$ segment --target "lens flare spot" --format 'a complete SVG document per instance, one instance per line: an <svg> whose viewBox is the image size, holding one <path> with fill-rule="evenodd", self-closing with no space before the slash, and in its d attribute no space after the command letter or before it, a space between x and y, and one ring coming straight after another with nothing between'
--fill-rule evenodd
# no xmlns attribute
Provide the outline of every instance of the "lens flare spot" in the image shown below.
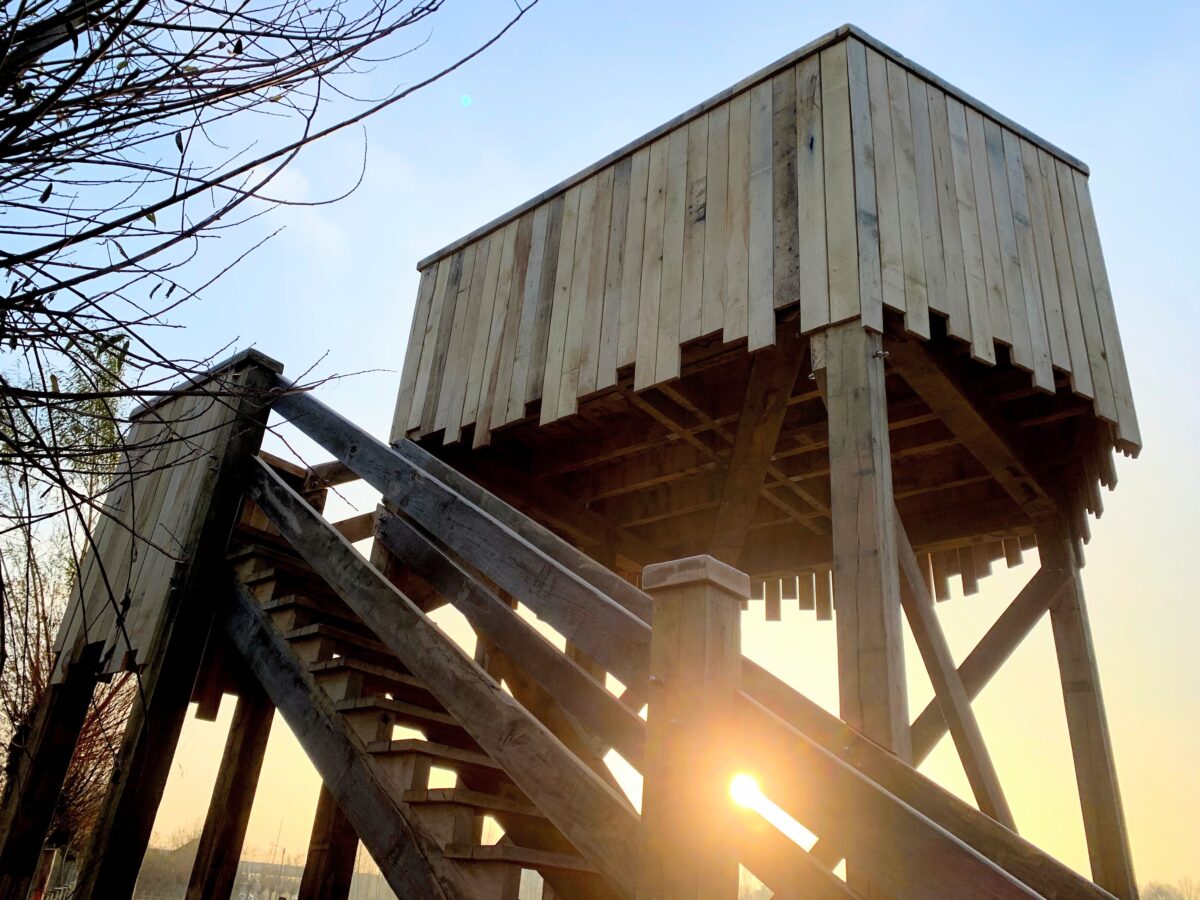
<svg viewBox="0 0 1200 900"><path fill-rule="evenodd" d="M748 774L741 773L734 776L730 784L730 793L735 803L748 808L758 808L762 799L762 793L757 781Z"/></svg>
<svg viewBox="0 0 1200 900"><path fill-rule="evenodd" d="M462 107L466 108L472 106L472 97L468 94L464 94L460 96L460 103Z"/></svg>

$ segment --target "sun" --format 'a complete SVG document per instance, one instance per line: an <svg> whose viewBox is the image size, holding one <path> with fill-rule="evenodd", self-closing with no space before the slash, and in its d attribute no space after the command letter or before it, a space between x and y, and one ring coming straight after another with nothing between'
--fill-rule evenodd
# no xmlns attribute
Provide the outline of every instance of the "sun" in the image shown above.
<svg viewBox="0 0 1200 900"><path fill-rule="evenodd" d="M763 796L757 780L749 774L739 773L734 776L730 784L730 795L737 804L744 807L755 809L760 806Z"/></svg>

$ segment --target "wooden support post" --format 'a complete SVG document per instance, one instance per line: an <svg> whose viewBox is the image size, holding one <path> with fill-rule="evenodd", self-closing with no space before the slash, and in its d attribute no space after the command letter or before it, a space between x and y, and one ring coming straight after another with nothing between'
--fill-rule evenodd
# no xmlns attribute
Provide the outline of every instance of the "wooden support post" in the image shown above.
<svg viewBox="0 0 1200 900"><path fill-rule="evenodd" d="M1090 862L1094 881L1123 900L1136 900L1138 892L1096 659L1081 580L1067 525L1055 523L1040 526L1037 532L1039 553L1044 566L1056 568L1070 577L1050 612Z"/></svg>
<svg viewBox="0 0 1200 900"><path fill-rule="evenodd" d="M322 783L299 891L301 897L317 897L323 900L344 900L349 895L359 841L357 833L326 786Z"/></svg>
<svg viewBox="0 0 1200 900"><path fill-rule="evenodd" d="M188 558L178 564L166 610L147 652L146 665L141 674L141 689L124 734L114 774L81 867L81 877L73 897L79 900L117 900L131 896L148 843L213 618L211 598L221 590L222 561L241 500L245 468L257 452L266 424L271 386L280 367L258 354L248 351L213 375L219 389L238 389L240 396L229 402L228 430L221 440L190 520L178 524Z"/></svg>
<svg viewBox="0 0 1200 900"><path fill-rule="evenodd" d="M828 414L833 528L833 551L841 718L906 761L912 758L904 668L900 594L883 358L880 336L866 331L857 320L824 331L822 353L813 352L814 368L821 367Z"/></svg>
<svg viewBox="0 0 1200 900"><path fill-rule="evenodd" d="M638 898L729 898L737 895L739 859L727 833L731 817L720 812L731 805L729 789L735 750L729 743L741 673L740 634L740 602L749 596L749 581L746 575L705 555L646 567L642 584L654 599L654 627L651 643L651 687L644 772L642 845Z"/></svg>
<svg viewBox="0 0 1200 900"><path fill-rule="evenodd" d="M274 707L257 681L246 675L238 698L189 882L185 900L225 900L233 890L240 856L274 715Z"/></svg>
<svg viewBox="0 0 1200 900"><path fill-rule="evenodd" d="M0 812L0 897L4 900L24 900L38 865L39 856L70 761L91 701L96 680L96 667L103 645L99 643L88 646L81 642L74 649L61 683L50 685L37 708L22 740L14 741Z"/></svg>

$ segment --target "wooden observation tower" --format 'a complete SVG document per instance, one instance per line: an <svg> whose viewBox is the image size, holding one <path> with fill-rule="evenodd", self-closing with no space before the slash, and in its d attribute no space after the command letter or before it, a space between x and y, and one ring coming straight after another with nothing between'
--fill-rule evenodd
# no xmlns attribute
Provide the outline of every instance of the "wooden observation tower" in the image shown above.
<svg viewBox="0 0 1200 900"><path fill-rule="evenodd" d="M1137 897L1137 892L1079 570L1102 488L1115 486L1113 452L1136 455L1141 443L1083 163L848 25L799 50L424 260L389 446L374 439L283 379L278 364L252 353L218 368L193 390L142 412L60 639L58 679L37 717L0 809L0 897L24 897L92 684L123 669L140 671L143 688L83 870L80 897L130 896L190 697L211 717L225 692L239 703L187 897L228 897L273 711L281 712L324 780L300 897L345 898L360 839L400 897L517 898L523 869L543 876L542 897L735 898L740 862L782 897ZM970 702L1047 613L1053 631L1092 873L1084 879L1019 836ZM739 609L758 600L773 619L791 602L837 628L840 721L740 654ZM935 611L955 577L969 595L995 565L1017 566L1036 547L1039 564L1026 586L960 665L952 658ZM819 838L807 851L728 799L729 778L754 771L768 796ZM256 453L269 410L319 442L335 459L305 469ZM976 804L962 803L914 769L948 733L961 757ZM330 523L321 513L326 489L361 477L384 497L378 512ZM924 711L907 708L902 631L907 620L937 695ZM472 660L424 615L447 602L462 612L479 638ZM615 750L645 778L640 811L626 799L602 758ZM484 814L505 828L498 844L480 843ZM563 639L549 642L517 610L530 610ZM455 788L430 787L431 767L455 771ZM370 540L369 560L349 543Z"/></svg>

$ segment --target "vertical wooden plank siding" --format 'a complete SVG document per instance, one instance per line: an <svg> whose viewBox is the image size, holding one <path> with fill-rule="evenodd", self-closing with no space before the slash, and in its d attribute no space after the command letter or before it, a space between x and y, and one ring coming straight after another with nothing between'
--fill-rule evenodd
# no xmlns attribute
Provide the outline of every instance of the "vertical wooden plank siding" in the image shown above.
<svg viewBox="0 0 1200 900"><path fill-rule="evenodd" d="M895 157L890 97L885 59L876 51L867 48L866 57L869 108L871 123L872 145L874 153L874 171L883 304L903 314L906 309L899 194Z"/></svg>
<svg viewBox="0 0 1200 900"><path fill-rule="evenodd" d="M946 103L961 240L965 267L967 304L969 315L969 335L974 359L995 364L995 355L983 255L969 143L966 110L958 100L946 96Z"/></svg>
<svg viewBox="0 0 1200 900"><path fill-rule="evenodd" d="M1038 390L1055 391L1055 368L1069 374L1074 392L1093 401L1098 415L1115 425L1122 449L1136 450L1140 438L1085 172L1074 162L887 51L850 35L762 77L498 224L471 242L460 242L422 271L391 437L440 433L445 444L460 440L462 429L475 424L475 445L488 442L492 430L523 419L529 403L540 399L542 425L575 414L579 400L615 386L623 373L638 391L679 377L683 347L714 334L727 344L745 338L748 352L775 344L775 313L796 304L800 329L807 334L858 317L870 331L882 331L885 308L903 314L906 331L926 340L935 334L930 311L944 318L946 333L969 344L972 358L995 365L997 342L1009 345L1008 361L1027 371Z"/></svg>
<svg viewBox="0 0 1200 900"><path fill-rule="evenodd" d="M1062 205L1067 238L1088 362L1095 391L1096 409L1101 417L1116 423L1117 413L1101 329L1073 177L1065 164L1055 160L1055 168Z"/></svg>
<svg viewBox="0 0 1200 900"><path fill-rule="evenodd" d="M725 272L726 258L729 131L729 104L723 104L708 114L708 137L704 268L701 322L701 334L710 334L723 328L728 291Z"/></svg>
<svg viewBox="0 0 1200 900"><path fill-rule="evenodd" d="M846 42L851 126L858 258L859 312L865 327L881 333L883 329L880 235L875 174L875 151L865 47L859 41L850 40Z"/></svg>
<svg viewBox="0 0 1200 900"><path fill-rule="evenodd" d="M596 391L601 335L601 326L605 294L609 234L613 200L614 169L610 166L596 176L596 197L593 210L591 245L588 266L589 274L583 336L580 355L578 384L576 396L580 398Z"/></svg>
<svg viewBox="0 0 1200 900"><path fill-rule="evenodd" d="M539 308L539 297L547 243L548 221L552 204L542 204L533 213L525 281L522 293L521 316L513 365L513 370L504 424L523 418L536 321Z"/></svg>
<svg viewBox="0 0 1200 900"><path fill-rule="evenodd" d="M587 305L594 215L598 182L593 178L582 182L580 195L566 332L560 381L557 417L561 418L572 414L576 411L580 361Z"/></svg>
<svg viewBox="0 0 1200 900"><path fill-rule="evenodd" d="M1004 152L1009 193L1011 201L1027 327L1030 341L1031 363L1035 385L1042 390L1054 391L1054 383L1046 321L1038 272L1035 241L1021 155L1020 141L1015 134L1006 130L1003 135Z"/></svg>
<svg viewBox="0 0 1200 900"><path fill-rule="evenodd" d="M966 271L966 253L964 247L962 227L959 217L954 145L949 129L949 109L945 93L931 85L926 85L926 91L930 121L931 139L942 243L946 273L948 314L947 330L952 336L965 340L971 340L969 292Z"/></svg>
<svg viewBox="0 0 1200 900"><path fill-rule="evenodd" d="M543 379L548 346L552 310L554 299L565 204L565 195L559 195L551 201L547 223L546 246L542 256L542 268L539 279L537 307L532 341L525 399L526 404L540 399L543 386Z"/></svg>
<svg viewBox="0 0 1200 900"><path fill-rule="evenodd" d="M404 437L415 392L415 385L436 277L437 265L430 265L421 274L408 343L403 364L400 383L394 413L391 440L395 441Z"/></svg>
<svg viewBox="0 0 1200 900"><path fill-rule="evenodd" d="M640 390L654 383L655 361L658 345L658 329L659 305L662 283L663 242L666 208L666 190L669 161L669 140L663 137L651 145L648 179L645 233L642 250L641 285L637 322L637 333L634 384L635 390Z"/></svg>
<svg viewBox="0 0 1200 900"><path fill-rule="evenodd" d="M925 270L924 239L921 220L919 189L916 166L916 155L907 78L903 69L889 59L886 64L898 196L906 319L906 328L911 332L925 338L929 337L928 301ZM932 178L928 186L932 189Z"/></svg>
<svg viewBox="0 0 1200 900"><path fill-rule="evenodd" d="M558 418L560 388L571 294L572 271L574 262L581 187L577 184L567 191L564 205L555 278L541 399L540 424L544 425Z"/></svg>
<svg viewBox="0 0 1200 900"><path fill-rule="evenodd" d="M1080 313L1078 297L1067 238L1063 207L1054 162L1047 153L1039 148L1037 154L1049 225L1055 270L1057 274L1063 319L1070 356L1070 369L1074 391L1088 398L1095 396Z"/></svg>
<svg viewBox="0 0 1200 900"><path fill-rule="evenodd" d="M1109 283L1087 178L1080 172L1073 170L1072 174L1081 216L1084 238L1099 318L1118 416L1118 435L1120 439L1136 446L1140 446L1141 438L1116 317L1115 307Z"/></svg>
<svg viewBox="0 0 1200 900"><path fill-rule="evenodd" d="M508 420L508 408L522 321L524 316L525 285L528 276L533 236L534 212L528 212L517 221L515 245L508 308L498 363L496 383L493 393L492 411L487 431L503 426ZM487 432L477 426L476 441Z"/></svg>
<svg viewBox="0 0 1200 900"><path fill-rule="evenodd" d="M626 231L621 293L621 309L619 329L617 367L621 368L634 364L637 356L637 339L640 309L641 278L646 225L650 147L640 148L631 159L630 198Z"/></svg>
<svg viewBox="0 0 1200 900"><path fill-rule="evenodd" d="M830 276L827 252L826 196L824 151L822 57L814 55L800 64L796 70L797 183L800 320L802 331L807 332L823 327L830 321Z"/></svg>
<svg viewBox="0 0 1200 900"><path fill-rule="evenodd" d="M984 274L987 291L987 303L993 339L1006 343L1011 343L1010 325L1008 320L999 243L984 134L983 118L976 110L967 108L966 114L971 165L984 266Z"/></svg>
<svg viewBox="0 0 1200 900"><path fill-rule="evenodd" d="M600 345L597 366L597 389L613 386L617 379L617 362L622 309L622 285L625 277L626 255L626 240L630 203L632 157L626 157L615 165L611 214L609 223L608 252L606 263Z"/></svg>
<svg viewBox="0 0 1200 900"><path fill-rule="evenodd" d="M1033 232L1040 289L1043 301L1043 311L1052 363L1056 367L1069 373L1071 366L1063 318L1043 183L1036 148L1026 141L1021 140L1021 156Z"/></svg>
<svg viewBox="0 0 1200 900"><path fill-rule="evenodd" d="M679 341L683 344L702 335L702 314L707 204L708 116L694 119L688 126L686 209L684 218L682 288Z"/></svg>
<svg viewBox="0 0 1200 900"><path fill-rule="evenodd" d="M787 69L772 78L772 187L774 242L772 267L773 277L773 305L776 310L792 305L800 299L799 222L797 169L798 141L796 91L796 69Z"/></svg>
<svg viewBox="0 0 1200 900"><path fill-rule="evenodd" d="M1032 370L1032 352L1029 327L1019 260L1011 198L1009 192L1003 142L1000 126L990 119L984 121L984 135L1000 253L1007 316L1011 341L1011 359L1014 364L1027 370Z"/></svg>
<svg viewBox="0 0 1200 900"><path fill-rule="evenodd" d="M746 336L748 332L749 280L749 214L750 148L750 93L742 93L730 101L729 128L729 160L727 194L727 227L726 238L727 256L725 269L727 286L723 338L726 343Z"/></svg>
<svg viewBox="0 0 1200 900"><path fill-rule="evenodd" d="M829 321L834 323L858 316L860 312L858 234L856 225L855 180L846 43L841 43L822 51L820 57L822 124L824 143L823 153L827 235L829 310Z"/></svg>
<svg viewBox="0 0 1200 900"><path fill-rule="evenodd" d="M654 370L652 374L653 383L660 383L678 377L680 362L680 321L682 301L684 238L684 224L687 202L688 130L680 128L671 134L668 143L667 177L664 198L664 219L661 281Z"/></svg>
<svg viewBox="0 0 1200 900"><path fill-rule="evenodd" d="M749 181L748 188L749 210L747 273L748 277L747 348L750 352L775 343L773 259L774 255L773 152L773 88L770 81L763 81L750 91L749 151Z"/></svg>

